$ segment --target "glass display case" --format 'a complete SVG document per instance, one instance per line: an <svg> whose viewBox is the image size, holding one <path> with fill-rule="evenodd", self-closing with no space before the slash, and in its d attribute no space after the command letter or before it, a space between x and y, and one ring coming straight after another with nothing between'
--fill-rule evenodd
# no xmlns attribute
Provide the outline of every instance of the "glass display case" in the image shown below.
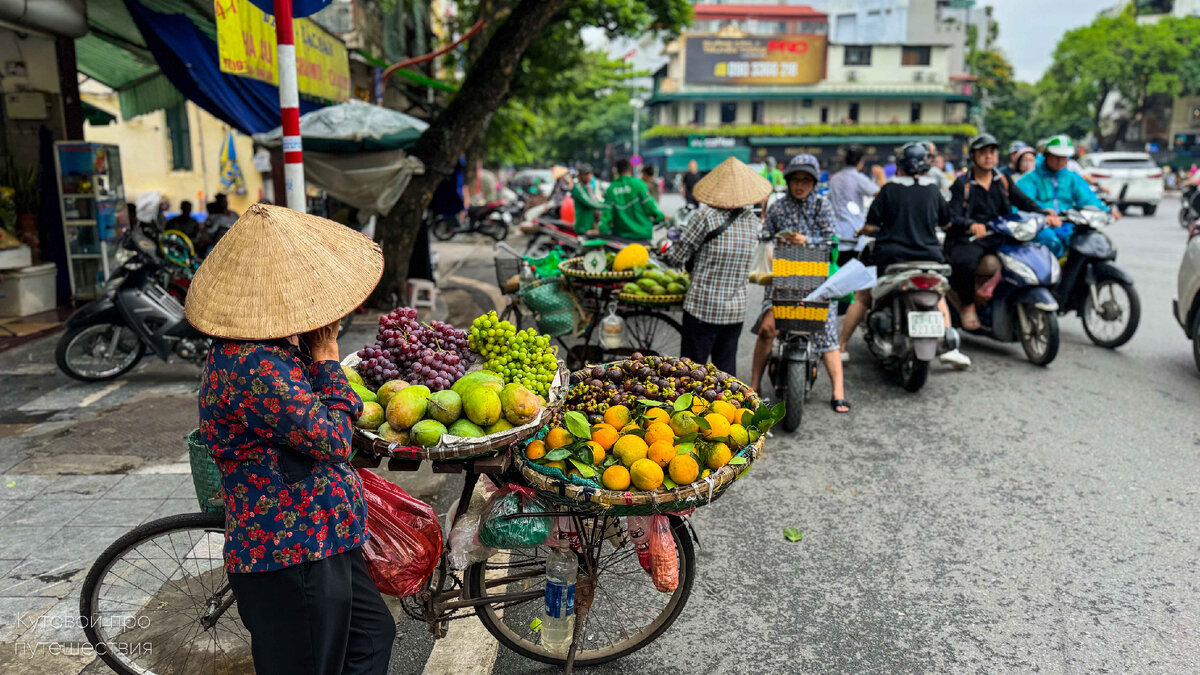
<svg viewBox="0 0 1200 675"><path fill-rule="evenodd" d="M126 208L119 149L116 145L73 141L60 141L55 144L56 169L73 298L90 299L100 294L108 277L117 265L118 240L123 233L124 218L118 218Z"/></svg>

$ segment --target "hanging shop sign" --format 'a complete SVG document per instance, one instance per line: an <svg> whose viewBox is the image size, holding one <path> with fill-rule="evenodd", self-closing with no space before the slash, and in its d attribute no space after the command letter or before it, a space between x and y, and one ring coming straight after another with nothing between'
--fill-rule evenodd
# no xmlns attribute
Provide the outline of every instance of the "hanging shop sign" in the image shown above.
<svg viewBox="0 0 1200 675"><path fill-rule="evenodd" d="M214 6L221 71L277 85L276 40L274 17L265 13L248 0L214 0ZM295 19L294 24L296 66L300 93L313 98L335 101L347 101L351 95L351 84L347 51L344 44L309 19Z"/></svg>
<svg viewBox="0 0 1200 675"><path fill-rule="evenodd" d="M813 84L821 80L824 71L826 48L826 37L818 35L782 35L774 36L732 38L726 37L690 36L686 38L685 59L685 82L692 84L759 85Z"/></svg>

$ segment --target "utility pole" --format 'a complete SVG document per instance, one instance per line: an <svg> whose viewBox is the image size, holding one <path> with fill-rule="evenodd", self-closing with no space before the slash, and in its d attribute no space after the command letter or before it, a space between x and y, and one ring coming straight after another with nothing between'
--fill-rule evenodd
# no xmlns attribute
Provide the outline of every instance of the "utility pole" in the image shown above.
<svg viewBox="0 0 1200 675"><path fill-rule="evenodd" d="M274 9L277 45L277 57L282 133L282 146L284 162L284 177L287 208L306 213L305 184L299 118L299 101L294 38L292 0L274 0Z"/></svg>
<svg viewBox="0 0 1200 675"><path fill-rule="evenodd" d="M639 130L640 112L644 105L644 101L639 98L631 98L629 103L634 110L632 126L633 140L632 144L634 157L639 155L639 138L640 134Z"/></svg>

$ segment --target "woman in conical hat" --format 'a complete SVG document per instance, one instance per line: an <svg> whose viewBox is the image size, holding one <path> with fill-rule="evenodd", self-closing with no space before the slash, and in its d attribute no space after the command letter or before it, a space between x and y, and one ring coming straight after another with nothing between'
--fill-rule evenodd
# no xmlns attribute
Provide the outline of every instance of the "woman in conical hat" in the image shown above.
<svg viewBox="0 0 1200 675"><path fill-rule="evenodd" d="M694 185L692 196L704 205L686 222L678 242L668 250L669 260L676 265L690 268L691 280L683 305L681 355L702 364L710 360L720 370L736 376L737 344L746 312L748 275L762 222L750 206L764 202L773 190L768 181L736 158L730 156Z"/></svg>
<svg viewBox="0 0 1200 675"><path fill-rule="evenodd" d="M196 328L214 338L204 369L199 398L200 432L221 473L226 516L225 568L237 598L239 616L249 631L257 673L386 673L395 631L393 619L368 574L361 548L366 539L366 505L360 480L349 462L354 421L364 408L341 367L336 339L340 320L364 301L382 276L383 256L375 242L337 223L280 207L255 204L242 215L212 250L195 275L186 300L186 316Z"/></svg>

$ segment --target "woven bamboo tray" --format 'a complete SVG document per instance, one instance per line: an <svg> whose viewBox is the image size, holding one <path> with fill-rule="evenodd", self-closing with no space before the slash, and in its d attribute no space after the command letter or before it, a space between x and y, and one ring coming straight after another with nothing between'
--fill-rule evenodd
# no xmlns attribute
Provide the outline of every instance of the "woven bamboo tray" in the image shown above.
<svg viewBox="0 0 1200 675"><path fill-rule="evenodd" d="M637 277L637 272L631 269L619 272L613 271L607 271L593 274L585 271L580 267L584 257L576 257L562 261L559 265L559 269L565 276L570 278L590 281L613 282L633 279Z"/></svg>
<svg viewBox="0 0 1200 675"><path fill-rule="evenodd" d="M617 298L622 302L633 304L653 306L675 305L680 304L684 301L686 294L659 295L655 296L647 295L637 295L620 293Z"/></svg>
<svg viewBox="0 0 1200 675"><path fill-rule="evenodd" d="M551 384L547 404L534 421L500 433L477 438L466 438L444 434L438 445L432 447L408 446L386 441L372 431L355 428L352 444L355 449L382 457L394 457L402 459L435 461L458 460L490 455L509 448L532 437L540 431L545 423L561 408L569 379L568 372L560 360L559 370ZM352 368L359 360L356 354L351 354L341 363Z"/></svg>
<svg viewBox="0 0 1200 675"><path fill-rule="evenodd" d="M544 429L512 449L513 460L525 482L547 500L579 510L621 516L658 514L680 511L710 503L722 495L730 485L744 474L761 454L765 443L766 434L762 434L755 442L739 450L733 457L745 457L744 464L728 464L714 471L706 478L672 489L662 488L652 491L618 491L579 485L541 472L524 455L524 447L534 439L543 437L549 429ZM761 406L761 401L751 392L746 404L752 407ZM571 382L583 381L587 368L572 374ZM606 368L614 364L604 364Z"/></svg>

